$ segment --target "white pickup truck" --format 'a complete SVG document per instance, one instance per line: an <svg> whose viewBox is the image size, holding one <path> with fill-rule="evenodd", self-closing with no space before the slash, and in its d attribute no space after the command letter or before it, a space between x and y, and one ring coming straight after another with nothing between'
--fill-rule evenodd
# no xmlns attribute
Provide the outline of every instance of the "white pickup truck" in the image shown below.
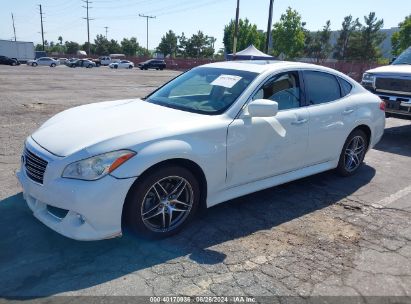
<svg viewBox="0 0 411 304"><path fill-rule="evenodd" d="M119 62L126 57L122 54L112 54L109 56L102 56L97 59L100 61L100 65L106 66L110 65L110 64L115 62Z"/></svg>
<svg viewBox="0 0 411 304"><path fill-rule="evenodd" d="M370 91L378 95L381 99L385 101L386 107L386 116L392 116L411 119L411 46L410 46L389 65L380 67L366 71L363 76L362 81L363 86Z"/></svg>

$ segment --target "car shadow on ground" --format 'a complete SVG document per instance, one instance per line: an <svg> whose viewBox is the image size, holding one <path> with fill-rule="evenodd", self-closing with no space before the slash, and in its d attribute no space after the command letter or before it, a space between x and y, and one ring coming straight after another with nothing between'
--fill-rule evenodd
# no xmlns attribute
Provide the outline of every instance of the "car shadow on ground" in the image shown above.
<svg viewBox="0 0 411 304"><path fill-rule="evenodd" d="M354 177L343 178L330 171L232 200L209 209L205 214L198 218L179 234L164 240L150 241L127 235L115 239L91 242L81 242L68 239L47 228L32 216L31 212L24 202L21 192L0 202L1 225L0 234L0 276L4 281L0 286L0 297L10 298L19 297L41 297L88 288L120 278L125 275L154 266L161 266L166 262L172 265L174 259L181 258L189 263L218 267L227 257L226 253L218 252L218 245L252 235L259 231L272 229L281 224L334 204L370 182L375 174L375 169L365 164Z"/></svg>
<svg viewBox="0 0 411 304"><path fill-rule="evenodd" d="M406 124L408 125L403 125L394 127L386 128L382 139L374 148L374 149L385 152L407 156L411 156L411 124Z"/></svg>

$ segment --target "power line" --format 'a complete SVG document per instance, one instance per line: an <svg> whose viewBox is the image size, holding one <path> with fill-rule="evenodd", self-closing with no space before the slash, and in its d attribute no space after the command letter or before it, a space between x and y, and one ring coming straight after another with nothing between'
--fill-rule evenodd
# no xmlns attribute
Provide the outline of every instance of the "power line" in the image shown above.
<svg viewBox="0 0 411 304"><path fill-rule="evenodd" d="M13 13L11 13L13 27L14 35L14 41L16 41L16 31L15 26Z"/></svg>
<svg viewBox="0 0 411 304"><path fill-rule="evenodd" d="M88 48L88 55L92 54L91 53L90 36L90 34L89 21L94 19L89 18L89 9L92 8L88 6L90 5L88 4L93 3L88 0L82 0L85 4L86 2L86 6L81 6L84 8L86 8L86 17L82 19L86 19L87 21L87 26Z"/></svg>
<svg viewBox="0 0 411 304"><path fill-rule="evenodd" d="M43 17L42 6L43 5L39 4L40 14L41 23L41 27L42 43L42 50L45 51L44 33L43 24Z"/></svg>
<svg viewBox="0 0 411 304"><path fill-rule="evenodd" d="M146 31L147 29L147 40L146 38L147 52L148 50L148 22L149 18L152 19L156 18L156 16L151 16L140 14L138 15L141 17L146 18L147 26Z"/></svg>

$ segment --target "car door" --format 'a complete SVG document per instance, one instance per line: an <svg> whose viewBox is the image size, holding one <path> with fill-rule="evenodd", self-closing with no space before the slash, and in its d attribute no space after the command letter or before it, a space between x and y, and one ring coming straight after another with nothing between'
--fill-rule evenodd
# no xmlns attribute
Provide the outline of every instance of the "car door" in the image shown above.
<svg viewBox="0 0 411 304"><path fill-rule="evenodd" d="M305 85L307 102L309 105L308 109L310 117L309 132L310 136L308 150L306 156L311 164L317 164L333 160L338 159L343 144L347 133L347 126L352 118L353 119L356 108L348 99L341 86L337 76L329 73L318 71L307 70L303 72Z"/></svg>
<svg viewBox="0 0 411 304"><path fill-rule="evenodd" d="M279 110L276 116L267 118L247 117L241 114L228 126L227 145L227 186L235 186L289 172L305 166L305 155L308 145L308 132L309 116L308 111L304 104L304 99L300 74L297 70L274 75L262 84L249 99L270 99L278 102Z"/></svg>

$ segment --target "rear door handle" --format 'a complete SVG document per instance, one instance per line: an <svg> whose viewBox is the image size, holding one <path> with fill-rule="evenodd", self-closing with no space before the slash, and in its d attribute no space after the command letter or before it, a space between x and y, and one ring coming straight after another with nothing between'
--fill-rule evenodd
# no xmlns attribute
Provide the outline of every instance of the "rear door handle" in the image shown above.
<svg viewBox="0 0 411 304"><path fill-rule="evenodd" d="M355 110L351 108L347 108L349 109L345 109L343 112L343 115L347 115L353 113Z"/></svg>
<svg viewBox="0 0 411 304"><path fill-rule="evenodd" d="M303 118L305 119L299 119L290 123L293 125L300 125L305 123L309 120L307 119Z"/></svg>

